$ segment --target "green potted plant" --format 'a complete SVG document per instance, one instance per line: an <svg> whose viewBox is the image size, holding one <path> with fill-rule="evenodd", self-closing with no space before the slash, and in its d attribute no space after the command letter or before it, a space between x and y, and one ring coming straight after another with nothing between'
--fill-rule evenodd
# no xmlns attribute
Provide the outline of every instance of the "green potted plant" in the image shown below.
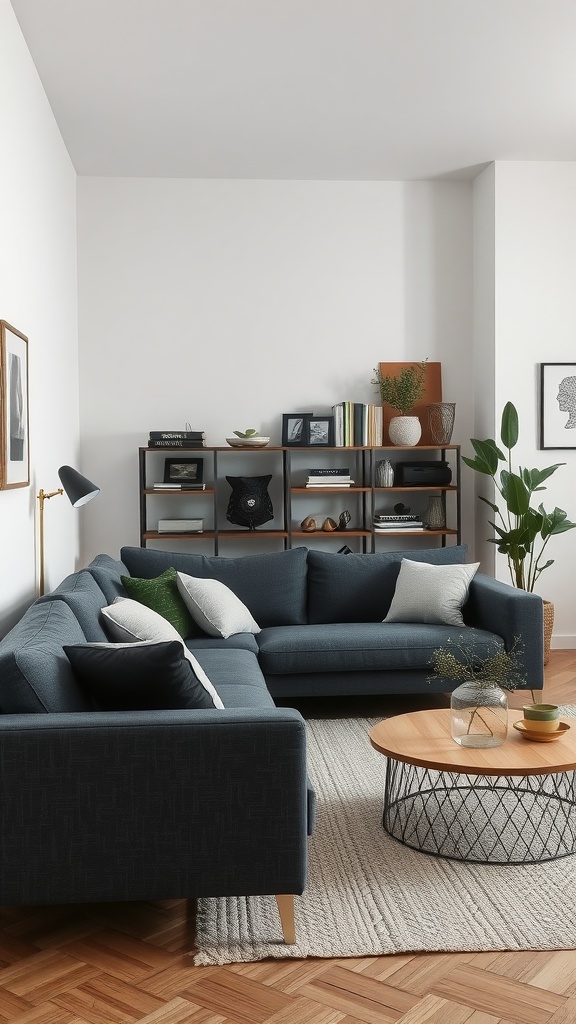
<svg viewBox="0 0 576 1024"><path fill-rule="evenodd" d="M405 367L396 375L382 375L378 367L374 369L376 375L371 382L379 387L381 401L388 404L398 411L401 415L391 418L389 426L389 437L392 444L413 446L417 444L421 435L421 425L417 416L409 415L418 401L422 398L425 388L425 377L426 363L422 362L414 366Z"/></svg>
<svg viewBox="0 0 576 1024"><path fill-rule="evenodd" d="M451 693L451 731L454 741L465 747L490 747L502 744L507 737L508 721L508 704L506 692L525 686L526 680L519 662L524 649L520 637L516 637L510 651L496 650L482 659L472 655L465 643L463 635L459 635L458 642L448 639L446 647L438 648L433 651L430 663L433 673L429 680L441 679L461 683ZM535 694L531 691L533 702Z"/></svg>
<svg viewBox="0 0 576 1024"><path fill-rule="evenodd" d="M544 469L513 468L511 451L517 444L519 434L518 415L514 405L508 401L503 410L501 424L501 441L506 453L501 450L493 439L470 439L475 452L475 458L463 457L464 463L475 471L490 477L501 500L497 503L480 496L496 515L496 521L489 521L496 535L488 539L507 557L512 583L515 587L532 592L542 572L554 563L553 559L543 560L550 538L575 528L576 523L569 521L565 511L557 507L548 513L541 502L535 509L532 504L533 495L544 490L543 484L563 463L553 465ZM545 662L548 654L553 618L553 607L550 602L545 602Z"/></svg>

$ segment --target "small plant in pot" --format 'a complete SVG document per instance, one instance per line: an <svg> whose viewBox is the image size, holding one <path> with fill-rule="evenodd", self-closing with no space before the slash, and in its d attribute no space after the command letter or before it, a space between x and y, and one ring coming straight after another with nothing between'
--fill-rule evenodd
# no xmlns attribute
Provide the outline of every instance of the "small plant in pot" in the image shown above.
<svg viewBox="0 0 576 1024"><path fill-rule="evenodd" d="M506 740L508 727L508 704L506 692L526 686L526 680L520 661L524 648L520 637L515 637L511 650L496 649L482 658L470 652L461 633L457 641L447 640L447 646L433 650L430 665L434 672L429 681L445 680L461 683L451 693L451 734L456 743L468 747L490 747L499 745ZM534 702L534 692L530 691Z"/></svg>
<svg viewBox="0 0 576 1024"><path fill-rule="evenodd" d="M565 511L557 507L548 513L541 502L535 509L531 504L534 494L544 490L543 484L564 462L542 469L527 469L520 466L515 471L512 466L512 450L518 442L519 431L518 414L514 405L508 401L503 410L501 424L501 442L506 451L506 455L493 439L470 439L476 455L472 458L463 457L464 463L477 472L492 478L500 502L494 502L484 497L479 498L494 511L496 519L488 522L496 535L488 539L496 545L499 552L506 555L512 583L517 588L532 592L542 572L554 563L553 559L543 560L550 538L575 528L576 523L569 521ZM545 602L545 664L548 657L553 618L553 607L550 602Z"/></svg>
<svg viewBox="0 0 576 1024"><path fill-rule="evenodd" d="M388 404L398 411L400 415L392 418L389 425L389 440L394 444L406 446L412 446L417 444L421 435L421 425L417 416L410 414L414 407L424 395L426 363L422 362L414 366L405 367L396 375L382 375L378 367L374 369L376 376L371 382L379 387L381 401Z"/></svg>

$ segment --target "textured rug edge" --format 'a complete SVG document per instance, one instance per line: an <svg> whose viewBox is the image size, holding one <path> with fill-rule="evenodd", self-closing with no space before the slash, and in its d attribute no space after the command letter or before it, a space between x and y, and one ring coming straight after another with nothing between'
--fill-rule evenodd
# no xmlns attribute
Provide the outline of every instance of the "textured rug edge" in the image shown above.
<svg viewBox="0 0 576 1024"><path fill-rule="evenodd" d="M414 853L383 834L379 823L378 842L392 844L387 850L399 864L408 863L404 881L411 892L413 919L420 917L418 903L430 882L441 876L444 885L454 884L455 896L476 926L475 934L467 934L462 928L447 940L444 928L424 929L421 941L406 942L409 933L403 934L404 921L394 921L393 904L384 891L379 892L380 904L372 903L370 887L379 876L356 860L355 878L343 877L344 884L353 883L348 902L342 904L346 917L346 929L338 928L337 910L326 912L327 893L334 880L329 867L324 888L322 874L324 857L311 856L311 868L315 873L303 895L295 898L296 944L288 946L282 941L279 917L274 896L233 897L198 901L197 920L197 947L191 954L195 966L222 966L232 963L247 963L270 959L341 959L402 954L540 951L559 951L576 947L576 916L568 922L563 934L559 936L554 924L558 910L550 909L536 922L542 934L527 934L521 915L516 922L491 919L484 933L483 909L467 890L466 880L479 867ZM374 720L322 720L310 722L311 772L314 784L318 785L319 809L326 806L326 821L335 824L330 808L330 786L338 791L338 763L321 763L329 760L320 745L314 743L314 730L349 727L364 733ZM556 876L560 883L559 906L576 900L576 869L573 856L561 860L526 866L524 884L538 884L538 876L547 873ZM495 866L487 865L480 885L475 878L477 899L484 885L489 898ZM561 708L563 715L576 716L576 705ZM384 759L371 750L367 756L383 767ZM337 822L343 836L347 834L346 820ZM572 861L572 872L563 871L561 865ZM342 814L346 803L340 799L337 809ZM327 837L322 835L317 843L320 850ZM417 865L416 878L410 874Z"/></svg>

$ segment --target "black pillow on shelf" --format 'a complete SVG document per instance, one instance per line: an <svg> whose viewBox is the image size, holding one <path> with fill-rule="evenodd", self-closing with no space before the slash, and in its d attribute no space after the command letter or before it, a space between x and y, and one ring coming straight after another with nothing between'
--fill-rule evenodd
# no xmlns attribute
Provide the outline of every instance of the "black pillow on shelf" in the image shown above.
<svg viewBox="0 0 576 1024"><path fill-rule="evenodd" d="M274 518L273 506L267 489L273 474L254 477L239 477L225 476L232 489L229 501L226 517L229 522L253 530Z"/></svg>
<svg viewBox="0 0 576 1024"><path fill-rule="evenodd" d="M175 640L161 642L147 641L128 643L93 643L65 645L64 649L77 680L86 695L92 698L98 708L105 711L138 710L205 709L215 707L211 696L196 677L191 664L185 657L182 643Z"/></svg>

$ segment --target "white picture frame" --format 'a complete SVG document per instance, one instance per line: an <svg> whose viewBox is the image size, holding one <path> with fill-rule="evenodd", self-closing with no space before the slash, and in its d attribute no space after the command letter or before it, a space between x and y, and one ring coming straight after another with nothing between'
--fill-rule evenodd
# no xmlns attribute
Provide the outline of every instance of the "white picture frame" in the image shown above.
<svg viewBox="0 0 576 1024"><path fill-rule="evenodd" d="M0 489L26 487L30 485L29 423L29 381L28 358L28 338L4 320L0 320L0 460Z"/></svg>

